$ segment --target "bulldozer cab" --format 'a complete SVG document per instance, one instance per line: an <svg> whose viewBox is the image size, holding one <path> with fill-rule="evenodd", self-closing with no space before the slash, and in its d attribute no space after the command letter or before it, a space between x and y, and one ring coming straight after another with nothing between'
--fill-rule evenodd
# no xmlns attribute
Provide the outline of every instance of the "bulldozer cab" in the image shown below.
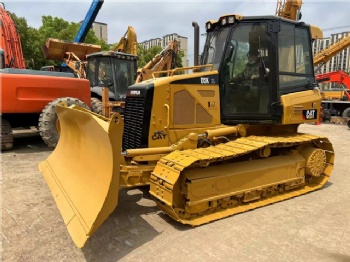
<svg viewBox="0 0 350 262"><path fill-rule="evenodd" d="M109 99L117 101L125 99L126 91L127 87L135 83L137 75L137 56L111 51L101 52L92 54L87 57L87 78L90 82L91 88L91 92L101 97L102 95L102 88L109 88Z"/></svg>
<svg viewBox="0 0 350 262"><path fill-rule="evenodd" d="M253 17L247 18L235 15L221 17L218 21L210 21L206 24L207 34L206 42L202 56L202 64L213 64L214 69L219 70L219 78L222 122L226 124L247 123L278 123L281 118L281 111L280 95L307 90L314 88L315 80L312 58L310 27L302 22L297 23L286 19L275 17ZM255 61L248 60L250 53L255 53Z"/></svg>

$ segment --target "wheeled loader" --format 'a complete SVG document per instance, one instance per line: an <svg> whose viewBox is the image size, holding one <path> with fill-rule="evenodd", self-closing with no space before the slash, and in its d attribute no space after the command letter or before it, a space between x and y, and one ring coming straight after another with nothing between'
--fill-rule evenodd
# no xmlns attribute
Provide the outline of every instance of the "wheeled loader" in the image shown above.
<svg viewBox="0 0 350 262"><path fill-rule="evenodd" d="M47 182L73 240L78 247L83 247L85 243L117 206L119 188L150 185L150 194L161 210L180 223L196 226L307 193L322 187L330 177L334 162L334 149L327 138L298 132L299 124L316 122L319 118L322 97L315 81L311 41L314 30L308 24L273 16L255 16L226 15L206 23L207 36L200 65L166 71L170 76L154 78L129 86L127 90L124 115L114 114L110 119L75 106L57 106L57 112L61 125L61 136L57 147L47 159L38 165ZM247 54L251 48L259 51L259 74L245 80L237 80L247 61ZM179 71L194 71L186 74L175 74Z"/></svg>

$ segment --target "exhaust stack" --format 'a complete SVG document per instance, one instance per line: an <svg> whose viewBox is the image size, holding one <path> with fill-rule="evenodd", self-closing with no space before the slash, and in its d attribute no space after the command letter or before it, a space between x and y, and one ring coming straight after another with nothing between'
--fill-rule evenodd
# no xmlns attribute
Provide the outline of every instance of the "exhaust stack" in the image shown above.
<svg viewBox="0 0 350 262"><path fill-rule="evenodd" d="M192 25L194 28L194 66L200 65L199 64L199 32L199 27L197 22L193 21L192 24Z"/></svg>

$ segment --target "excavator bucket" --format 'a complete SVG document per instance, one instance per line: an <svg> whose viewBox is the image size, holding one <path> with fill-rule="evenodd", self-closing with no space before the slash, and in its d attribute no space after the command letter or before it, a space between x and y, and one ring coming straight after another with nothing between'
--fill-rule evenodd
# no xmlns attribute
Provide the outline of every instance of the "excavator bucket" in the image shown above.
<svg viewBox="0 0 350 262"><path fill-rule="evenodd" d="M39 168L45 179L50 189L69 232L73 240L78 247L83 247L87 240L113 211L118 203L119 175L122 141L123 119L119 114L114 114L110 119L104 118L87 110L74 106L69 107L58 105L57 112L60 123L60 138L56 148L47 159L39 164Z"/></svg>
<svg viewBox="0 0 350 262"><path fill-rule="evenodd" d="M49 37L42 48L42 49L45 59L58 60L62 61L65 57L67 52L72 53L73 53L81 60L86 60L86 55L97 52L101 52L101 46L98 45L81 43L67 42L61 40L50 38Z"/></svg>

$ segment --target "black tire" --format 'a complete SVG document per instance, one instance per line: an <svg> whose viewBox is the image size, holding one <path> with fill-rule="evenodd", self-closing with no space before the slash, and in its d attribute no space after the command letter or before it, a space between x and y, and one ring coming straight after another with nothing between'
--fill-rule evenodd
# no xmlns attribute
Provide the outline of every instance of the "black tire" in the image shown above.
<svg viewBox="0 0 350 262"><path fill-rule="evenodd" d="M347 124L348 126L349 129L350 127L350 119Z"/></svg>
<svg viewBox="0 0 350 262"><path fill-rule="evenodd" d="M62 97L64 98L59 98L49 103L42 111L39 117L39 123L38 123L40 134L43 140L49 147L53 148L57 145L59 138L59 133L57 129L58 119L56 112L56 107L58 103L64 102L69 106L74 104L79 106L83 108L90 109L85 103L80 100L76 98L68 97Z"/></svg>
<svg viewBox="0 0 350 262"><path fill-rule="evenodd" d="M0 136L1 144L1 149L2 151L9 150L13 148L13 134L11 126L9 122L5 119L2 119L1 117L0 121L1 121L0 125L1 131L1 138Z"/></svg>
<svg viewBox="0 0 350 262"><path fill-rule="evenodd" d="M346 109L345 109L342 114L342 117L350 117L350 107Z"/></svg>
<svg viewBox="0 0 350 262"><path fill-rule="evenodd" d="M92 97L91 100L91 111L98 114L102 115L102 103L98 98Z"/></svg>

